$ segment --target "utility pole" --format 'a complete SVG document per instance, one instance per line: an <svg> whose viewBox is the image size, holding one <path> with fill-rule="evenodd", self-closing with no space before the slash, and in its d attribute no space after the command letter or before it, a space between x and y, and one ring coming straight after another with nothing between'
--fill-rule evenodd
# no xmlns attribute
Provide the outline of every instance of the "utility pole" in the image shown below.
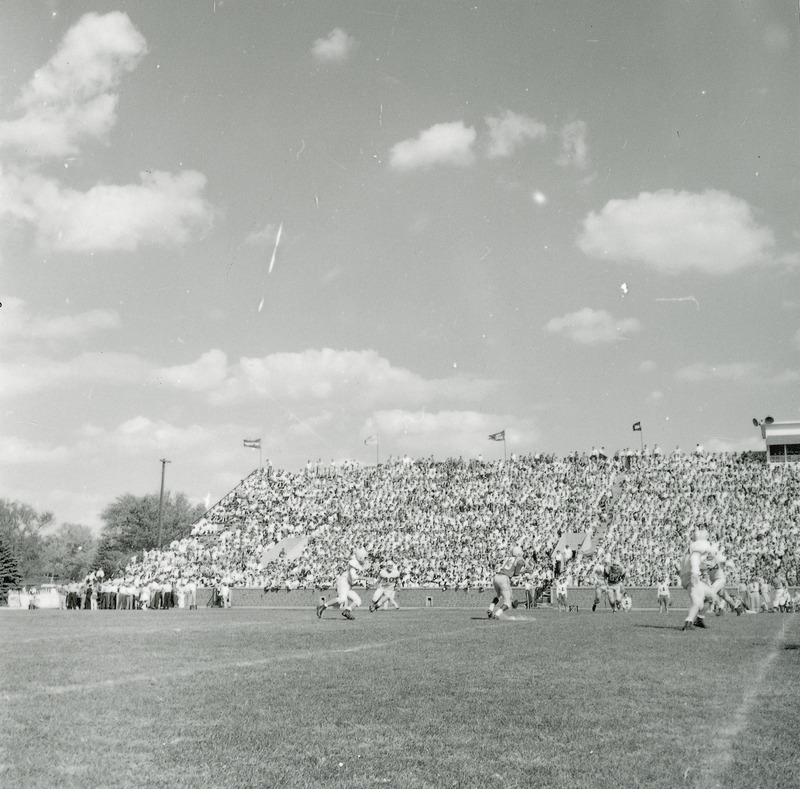
<svg viewBox="0 0 800 789"><path fill-rule="evenodd" d="M164 459L159 459L162 464L161 484L158 517L158 549L160 550L162 546L162 523L163 503L164 489L165 465L171 461Z"/></svg>

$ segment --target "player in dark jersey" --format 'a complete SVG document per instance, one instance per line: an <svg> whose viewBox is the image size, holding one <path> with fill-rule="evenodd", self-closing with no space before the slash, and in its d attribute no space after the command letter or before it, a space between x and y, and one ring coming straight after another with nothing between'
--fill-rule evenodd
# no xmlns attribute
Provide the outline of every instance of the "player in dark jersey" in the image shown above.
<svg viewBox="0 0 800 789"><path fill-rule="evenodd" d="M616 612L620 610L622 599L624 592L623 584L626 574L626 570L615 556L606 566L604 570L604 578L606 582L606 588L608 599L612 612Z"/></svg>

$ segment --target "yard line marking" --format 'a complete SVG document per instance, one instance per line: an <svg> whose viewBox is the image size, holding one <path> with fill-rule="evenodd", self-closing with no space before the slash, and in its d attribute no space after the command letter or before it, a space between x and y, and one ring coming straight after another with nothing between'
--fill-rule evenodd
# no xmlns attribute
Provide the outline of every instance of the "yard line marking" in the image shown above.
<svg viewBox="0 0 800 789"><path fill-rule="evenodd" d="M713 747L701 772L705 777L702 785L710 789L724 789L723 779L726 771L733 759L733 748L735 740L746 728L749 716L757 701L760 691L770 667L779 653L784 642L787 620L795 618L793 614L790 618L784 618L781 629L774 638L770 651L761 661L754 680L747 689L729 725L721 727L713 739Z"/></svg>

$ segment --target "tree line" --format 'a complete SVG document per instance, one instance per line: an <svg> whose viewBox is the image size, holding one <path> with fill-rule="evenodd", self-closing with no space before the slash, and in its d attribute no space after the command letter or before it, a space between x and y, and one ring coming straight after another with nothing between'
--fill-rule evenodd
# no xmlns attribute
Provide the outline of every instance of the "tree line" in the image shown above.
<svg viewBox="0 0 800 789"><path fill-rule="evenodd" d="M56 582L80 581L90 572L102 568L108 578L118 575L136 554L159 547L158 515L160 494L151 494L141 496L125 493L107 506L100 515L103 525L98 537L89 527L81 524L63 523L56 528L53 513L39 511L23 502L0 499L0 599L4 599L8 589L24 585L39 584L52 580ZM189 535L192 526L205 512L203 505L191 505L185 494L164 493L162 513L161 546Z"/></svg>

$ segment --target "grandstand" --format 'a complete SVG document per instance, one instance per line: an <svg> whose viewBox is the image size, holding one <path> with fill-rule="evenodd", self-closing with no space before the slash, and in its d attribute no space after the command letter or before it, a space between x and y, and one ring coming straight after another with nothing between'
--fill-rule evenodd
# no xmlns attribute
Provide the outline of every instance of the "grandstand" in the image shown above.
<svg viewBox="0 0 800 789"><path fill-rule="evenodd" d="M691 529L704 522L738 566L741 580L783 576L790 586L799 583L800 465L767 465L753 454L649 455L643 452L631 457L617 454L613 458L526 456L495 462L429 459L396 461L377 466L348 465L323 471L312 468L296 473L268 468L257 469L207 512L193 528L191 536L172 543L168 550L144 552L125 572L144 581L151 578L194 579L203 587L223 582L238 587L301 589L324 588L332 582L341 564L356 545L365 545L375 556L393 557L400 567L402 586L448 589L487 588L497 559L515 543L537 558L541 578L552 577L551 557L558 548L570 548L566 571L573 587L588 583L595 552L617 555L628 568L627 582L633 586L652 586L664 577L674 578Z"/></svg>

